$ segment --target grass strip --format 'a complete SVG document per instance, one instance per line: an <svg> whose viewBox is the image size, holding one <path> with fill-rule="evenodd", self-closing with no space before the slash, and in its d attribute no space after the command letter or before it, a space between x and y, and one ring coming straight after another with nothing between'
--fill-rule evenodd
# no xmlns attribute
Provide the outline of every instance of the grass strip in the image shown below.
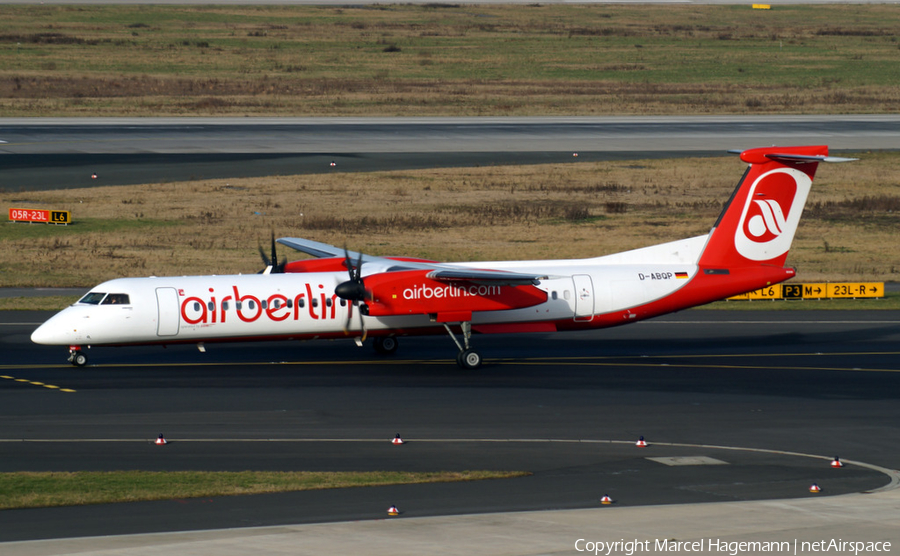
<svg viewBox="0 0 900 556"><path fill-rule="evenodd" d="M160 116L200 115L383 116L780 113L895 113L900 102L896 80L900 15L893 5L779 5L771 10L753 10L750 5L473 5L455 4L348 6L111 6L4 6L0 27L0 116Z"/></svg>
<svg viewBox="0 0 900 556"><path fill-rule="evenodd" d="M353 472L272 472L254 471L230 472L178 471L174 472L124 471L100 472L82 471L78 472L24 472L0 473L0 510L28 508L68 506L158 500L240 495L343 488L503 479L530 476L529 472L519 471L402 472L396 471Z"/></svg>
<svg viewBox="0 0 900 556"><path fill-rule="evenodd" d="M267 245L272 231L281 236L296 236L348 247L373 255L400 255L447 261L532 260L597 256L708 233L732 192L743 168L734 156L630 161L587 162L570 156L554 164L460 168L193 181L55 191L13 192L0 190L0 206L72 210L73 226L0 224L0 287L90 286L119 277L254 273L263 268L256 245ZM900 156L896 153L857 153L861 161L820 169L786 264L797 268L800 282L886 282L900 280L895 234L900 227L900 196L894 176L900 175ZM294 261L301 256L285 248L278 254Z"/></svg>
<svg viewBox="0 0 900 556"><path fill-rule="evenodd" d="M10 297L0 298L0 311L58 311L63 309L76 302L81 296L47 296L35 297L26 296L22 297Z"/></svg>

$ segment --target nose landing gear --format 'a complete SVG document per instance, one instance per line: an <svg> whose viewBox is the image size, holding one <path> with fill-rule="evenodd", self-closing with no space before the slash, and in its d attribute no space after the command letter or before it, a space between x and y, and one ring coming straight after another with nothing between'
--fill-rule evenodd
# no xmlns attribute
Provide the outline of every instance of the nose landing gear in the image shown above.
<svg viewBox="0 0 900 556"><path fill-rule="evenodd" d="M81 346L70 346L69 353L68 362L77 367L82 367L86 365L88 361L87 357L81 350Z"/></svg>

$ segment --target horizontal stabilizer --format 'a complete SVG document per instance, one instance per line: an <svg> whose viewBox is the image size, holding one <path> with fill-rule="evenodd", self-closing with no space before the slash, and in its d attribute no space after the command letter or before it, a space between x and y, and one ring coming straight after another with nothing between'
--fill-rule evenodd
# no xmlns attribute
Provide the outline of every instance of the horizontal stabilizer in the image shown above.
<svg viewBox="0 0 900 556"><path fill-rule="evenodd" d="M772 160L783 162L796 162L800 163L817 162L825 162L836 163L856 161L859 159L855 158L849 158L826 156L813 156L784 154L767 154L766 157Z"/></svg>
<svg viewBox="0 0 900 556"><path fill-rule="evenodd" d="M744 162L755 163L763 163L766 159L784 163L815 163L824 162L837 163L857 161L857 158L850 158L829 156L825 154L810 155L806 154L770 152L765 152L766 149L753 149L746 151L733 149L726 151L730 154L739 154Z"/></svg>

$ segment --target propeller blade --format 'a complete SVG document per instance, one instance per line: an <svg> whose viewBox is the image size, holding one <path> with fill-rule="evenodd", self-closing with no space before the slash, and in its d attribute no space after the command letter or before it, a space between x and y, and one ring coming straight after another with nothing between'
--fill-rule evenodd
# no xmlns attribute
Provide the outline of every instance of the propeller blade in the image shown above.
<svg viewBox="0 0 900 556"><path fill-rule="evenodd" d="M357 260L356 269L356 273L355 280L362 284L361 272L361 268L363 263L362 258L363 257L362 253L360 253Z"/></svg>
<svg viewBox="0 0 900 556"><path fill-rule="evenodd" d="M352 316L352 302L348 302L347 309L347 316L344 322L343 328L343 332L345 336L349 335L349 331L350 323Z"/></svg>
<svg viewBox="0 0 900 556"><path fill-rule="evenodd" d="M357 305L359 317L360 324L360 328L362 332L361 342L365 341L367 337L367 332L364 321L363 317L363 313Z"/></svg>
<svg viewBox="0 0 900 556"><path fill-rule="evenodd" d="M344 331L345 335L349 334L350 322L352 318L351 307L356 308L359 318L360 329L362 336L359 342L364 342L367 336L367 332L363 318L363 313L360 309L359 302L367 300L368 296L361 274L363 259L362 252L358 256L355 267L354 266L347 248L345 246L345 266L347 267L349 280L340 284L335 287L335 295L350 302L348 309L347 318L344 325Z"/></svg>
<svg viewBox="0 0 900 556"><path fill-rule="evenodd" d="M271 237L271 259L258 242L258 250L262 260L266 267L258 273L262 274L268 274L272 273L277 274L284 273L287 261L279 263L277 257L275 234L273 229Z"/></svg>
<svg viewBox="0 0 900 556"><path fill-rule="evenodd" d="M344 322L343 329L345 336L350 335L350 323L352 319L352 308L356 307L359 318L359 323L362 334L361 338L359 339L359 343L364 342L367 337L367 330L364 323L363 314L359 307L358 301L350 301L348 305L347 317Z"/></svg>
<svg viewBox="0 0 900 556"><path fill-rule="evenodd" d="M271 248L272 260L271 258L272 269L271 273L275 273L280 274L284 273L287 262L287 260L283 261L279 263L277 258L276 243L275 234L273 229L271 236Z"/></svg>
<svg viewBox="0 0 900 556"><path fill-rule="evenodd" d="M271 266L271 262L267 255L261 246L262 245L258 245L258 251L260 255L262 260L267 267Z"/></svg>
<svg viewBox="0 0 900 556"><path fill-rule="evenodd" d="M272 268L271 263L261 245L258 245L258 251L263 262L265 266L262 270L258 271L258 274L265 274L269 273L271 268Z"/></svg>
<svg viewBox="0 0 900 556"><path fill-rule="evenodd" d="M344 264L348 271L350 280L353 280L353 271L352 262L348 250L345 245L344 250L345 256L345 260Z"/></svg>
<svg viewBox="0 0 900 556"><path fill-rule="evenodd" d="M273 266L273 270L278 267L276 248L274 229L271 235L271 265Z"/></svg>
<svg viewBox="0 0 900 556"><path fill-rule="evenodd" d="M359 254L356 264L354 268L349 252L345 247L345 265L348 270L349 280L338 285L335 289L335 294L339 297L343 299L356 302L361 301L365 301L369 297L365 287L364 282L361 276L361 269L363 262L362 254Z"/></svg>

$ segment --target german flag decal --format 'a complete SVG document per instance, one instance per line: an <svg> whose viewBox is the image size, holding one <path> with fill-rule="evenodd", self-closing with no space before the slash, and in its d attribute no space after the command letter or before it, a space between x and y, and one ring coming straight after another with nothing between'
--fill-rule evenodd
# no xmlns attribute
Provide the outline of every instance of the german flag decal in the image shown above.
<svg viewBox="0 0 900 556"><path fill-rule="evenodd" d="M676 271L675 276L677 279L687 279L688 277L688 273L686 272L677 272Z"/></svg>

